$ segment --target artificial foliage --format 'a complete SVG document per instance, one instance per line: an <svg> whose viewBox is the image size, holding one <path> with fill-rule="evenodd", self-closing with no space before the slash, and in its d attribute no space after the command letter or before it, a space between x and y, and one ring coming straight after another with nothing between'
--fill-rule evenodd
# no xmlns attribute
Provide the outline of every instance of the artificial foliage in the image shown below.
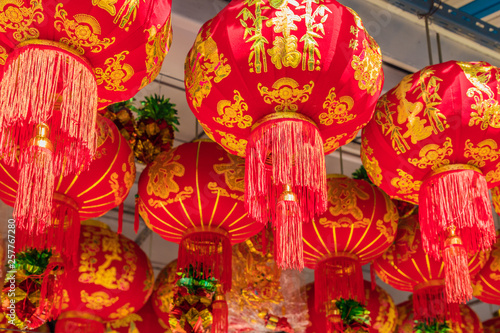
<svg viewBox="0 0 500 333"><path fill-rule="evenodd" d="M110 120L115 124L122 135L127 141L129 145L132 149L134 148L137 134L136 133L136 122L132 112L136 110L132 103L135 100L132 97L131 99L116 103L109 106L105 109L104 116Z"/></svg>
<svg viewBox="0 0 500 333"><path fill-rule="evenodd" d="M451 330L446 321L442 322L435 320L428 322L415 320L414 331L414 333L444 333L451 332Z"/></svg>
<svg viewBox="0 0 500 333"><path fill-rule="evenodd" d="M16 255L15 264L14 263L16 271L21 271L27 276L36 275L40 275L46 270L52 255L52 251L46 249L41 251L34 249L29 249L25 251L20 252Z"/></svg>
<svg viewBox="0 0 500 333"><path fill-rule="evenodd" d="M352 174L352 178L355 179L359 179L364 180L370 183L370 184L374 184L373 183L369 177L365 168L362 164L359 169L355 170Z"/></svg>
<svg viewBox="0 0 500 333"><path fill-rule="evenodd" d="M359 325L367 328L371 324L370 315L370 311L365 308L367 307L354 300L350 299L344 299L342 298L335 302L335 304L338 309L343 323L347 326Z"/></svg>

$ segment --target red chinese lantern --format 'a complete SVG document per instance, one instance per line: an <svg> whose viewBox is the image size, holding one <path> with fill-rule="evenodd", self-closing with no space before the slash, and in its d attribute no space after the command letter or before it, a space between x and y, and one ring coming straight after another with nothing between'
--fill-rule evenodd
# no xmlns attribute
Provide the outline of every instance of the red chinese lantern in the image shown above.
<svg viewBox="0 0 500 333"><path fill-rule="evenodd" d="M437 260L423 251L420 228L416 216L414 215L399 221L397 235L393 245L380 257L374 262L373 267L378 276L386 283L399 290L413 292L413 305L415 309L415 319L427 321L436 319L440 321L446 320L459 321L459 314L458 303L447 303L445 293L445 279L444 264L442 260ZM476 274L484 265L488 258L488 253L480 252L468 258L470 274Z"/></svg>
<svg viewBox="0 0 500 333"><path fill-rule="evenodd" d="M483 326L478 316L469 306L460 303L459 308L460 314L457 322L453 320L450 322L434 321L431 323L427 323L428 327L432 325L438 326L436 330L421 330L421 332L442 332L465 333L483 333ZM394 333L403 333L414 332L418 325L426 325L423 323L415 323L414 316L413 302L410 300L397 305L398 318L397 319L397 327ZM448 329L444 329L444 323Z"/></svg>
<svg viewBox="0 0 500 333"><path fill-rule="evenodd" d="M500 333L500 317L497 316L482 323L484 331L484 333Z"/></svg>
<svg viewBox="0 0 500 333"><path fill-rule="evenodd" d="M19 167L19 183L14 209L18 231L30 233L31 241L40 246L50 247L50 241L44 236L50 224L54 189L59 175L68 176L89 168L97 148L97 134L95 130L97 109L101 109L110 103L127 99L153 80L159 72L169 44L171 35L170 14L171 0L165 0L141 4L124 0L107 2L86 0L67 2L52 1L44 2L12 1L1 5L1 10L4 15L0 27L2 34L0 46L0 153L6 165Z"/></svg>
<svg viewBox="0 0 500 333"><path fill-rule="evenodd" d="M202 278L215 278L222 286L224 292L231 289L231 244L239 243L259 232L263 225L255 223L248 215L244 206L244 160L226 152L214 142L199 141L194 143L187 143L159 155L142 173L138 185L138 210L148 227L167 240L180 244L178 262L179 270L194 278L202 274ZM218 315L214 314L216 318L214 322L218 325Z"/></svg>
<svg viewBox="0 0 500 333"><path fill-rule="evenodd" d="M490 249L495 240L495 233L487 187L497 186L500 181L500 164L497 160L500 153L495 139L500 133L496 111L499 98L498 70L486 63L471 63L452 61L427 67L417 73L409 75L378 101L373 121L363 130L362 153L363 163L372 181L392 197L418 204L424 250L437 260L445 259L446 293L449 302L465 302L472 297L467 255Z"/></svg>
<svg viewBox="0 0 500 333"><path fill-rule="evenodd" d="M262 223L270 221L278 228L276 261L280 267L303 269L303 264L300 223L308 222L326 210L326 175L324 155L349 142L370 119L383 82L382 57L377 43L366 31L359 16L352 10L332 0L295 2L285 1L250 1L240 0L231 2L213 19L204 24L186 60L185 69L185 84L188 103L208 135L230 152L246 159L245 179L246 207L251 217Z"/></svg>
<svg viewBox="0 0 500 333"><path fill-rule="evenodd" d="M328 179L328 209L320 218L304 225L304 257L306 267L314 269L315 273L316 294L315 298L317 311L326 312L329 322L333 321L336 317L335 310L331 308L331 300L352 299L363 304L365 299L361 266L372 261L383 253L392 243L396 233L398 214L396 208L389 197L381 190L365 181L352 179L339 175L330 175Z"/></svg>
<svg viewBox="0 0 500 333"><path fill-rule="evenodd" d="M499 262L500 254L500 231L497 231L497 240L493 247L488 260L480 271L473 278L473 284L474 296L485 303L500 305L500 260Z"/></svg>
<svg viewBox="0 0 500 333"><path fill-rule="evenodd" d="M137 312L146 302L151 294L154 277L150 261L140 247L132 241L112 231L104 224L98 221L90 220L81 225L81 235L78 254L78 262L75 268L69 271L64 283L62 313L58 319L55 332L74 332L85 333L104 332L103 322L121 319L132 313Z"/></svg>
<svg viewBox="0 0 500 333"><path fill-rule="evenodd" d="M364 281L364 286L365 296L367 301L366 308L369 312L370 323L368 331L370 333L380 333L393 332L396 327L396 322L398 315L395 305L390 295L385 290L378 286L373 289L371 287L371 283L367 281ZM326 333L327 323L324 315L315 309L315 292L314 283L306 285L307 295L307 303L311 325L307 328L306 333Z"/></svg>
<svg viewBox="0 0 500 333"><path fill-rule="evenodd" d="M105 333L169 333L171 332L167 323L163 322L159 317L157 317L153 308L151 298L137 313L133 313L122 319L107 323Z"/></svg>
<svg viewBox="0 0 500 333"><path fill-rule="evenodd" d="M175 260L170 263L161 271L156 279L151 297L152 306L156 315L165 323L169 323L169 317L170 311L173 306L174 291L173 291L177 277L176 278L177 268L177 260Z"/></svg>

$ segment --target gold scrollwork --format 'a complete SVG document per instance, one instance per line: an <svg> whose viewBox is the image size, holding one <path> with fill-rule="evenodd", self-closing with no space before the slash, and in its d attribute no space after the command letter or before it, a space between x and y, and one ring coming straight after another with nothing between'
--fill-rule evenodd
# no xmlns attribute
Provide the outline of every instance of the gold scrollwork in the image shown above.
<svg viewBox="0 0 500 333"><path fill-rule="evenodd" d="M235 193L230 193L225 189L219 186L218 186L216 182L209 182L208 184L208 188L211 192L213 194L218 194L219 196L226 197L241 201L243 202L244 200L244 195L239 195Z"/></svg>
<svg viewBox="0 0 500 333"><path fill-rule="evenodd" d="M234 127L235 123L239 128L243 129L251 126L253 120L250 115L243 115L244 112L248 111L248 106L245 102L238 90L234 90L234 105L228 100L220 100L217 105L217 111L220 117L216 118L214 116L213 120L218 123L230 128Z"/></svg>
<svg viewBox="0 0 500 333"><path fill-rule="evenodd" d="M13 36L16 41L21 42L30 39L38 39L40 34L37 29L33 27L34 23L39 24L43 22L44 18L42 2L37 0L30 0L31 7L24 7L24 1L20 0L4 0L0 2L0 33L5 33L9 30L14 30Z"/></svg>
<svg viewBox="0 0 500 333"><path fill-rule="evenodd" d="M383 179L382 171L380 167L377 159L373 156L373 150L368 144L368 139L365 137L363 137L362 140L361 159L363 165L375 186L380 186Z"/></svg>
<svg viewBox="0 0 500 333"><path fill-rule="evenodd" d="M353 120L357 115L349 112L354 106L354 101L352 97L348 96L342 96L338 99L336 99L335 87L330 89L322 108L328 112L324 112L319 115L320 123L327 126L332 125L335 121L335 123L340 124Z"/></svg>
<svg viewBox="0 0 500 333"><path fill-rule="evenodd" d="M392 239L393 241L395 234L396 229L397 231L397 219L392 219L391 221L391 225L388 229L387 222L381 220L377 220L376 225L377 230L389 241L392 242Z"/></svg>
<svg viewBox="0 0 500 333"><path fill-rule="evenodd" d="M170 47L172 41L171 24L170 17L167 21L162 28L158 25L145 30L149 33L148 41L145 45L146 57L146 74L141 83L140 90L153 81L160 71L165 57Z"/></svg>
<svg viewBox="0 0 500 333"><path fill-rule="evenodd" d="M495 161L499 158L500 154L500 150L498 150L498 146L495 140L491 139L482 140L475 148L474 145L469 138L465 143L464 157L469 157L473 159L466 163L473 165L477 167L483 167L486 165L486 161Z"/></svg>
<svg viewBox="0 0 500 333"><path fill-rule="evenodd" d="M109 307L118 301L119 297L111 298L106 292L102 291L95 292L89 295L85 290L81 290L80 294L82 303L86 304L86 307L92 310L100 310L106 307Z"/></svg>
<svg viewBox="0 0 500 333"><path fill-rule="evenodd" d="M233 191L237 191L244 192L245 188L244 180L245 174L245 160L242 158L231 154L227 154L231 162L227 163L213 164L214 171L218 174L224 174L225 181L229 188Z"/></svg>
<svg viewBox="0 0 500 333"><path fill-rule="evenodd" d="M119 308L114 312L109 315L109 318L113 319L117 319L124 318L131 314L135 312L135 308L131 306L130 307L130 303L126 303L121 307Z"/></svg>
<svg viewBox="0 0 500 333"><path fill-rule="evenodd" d="M118 180L118 175L115 171L114 173L112 173L109 180L109 184L112 190L114 197L114 203L116 206L122 203L122 199L125 193L126 189L121 186Z"/></svg>
<svg viewBox="0 0 500 333"><path fill-rule="evenodd" d="M421 187L422 182L413 179L413 176L400 169L397 169L399 177L394 177L391 181L391 185L397 189L397 193L405 195L420 191L420 185Z"/></svg>
<svg viewBox="0 0 500 333"><path fill-rule="evenodd" d="M8 54L5 48L3 48L0 44L0 65L5 65L8 55Z"/></svg>
<svg viewBox="0 0 500 333"><path fill-rule="evenodd" d="M495 170L492 170L486 173L485 178L487 182L491 183L495 183L500 181L500 163L498 163Z"/></svg>
<svg viewBox="0 0 500 333"><path fill-rule="evenodd" d="M338 178L336 181L335 186L328 186L328 200L330 204L329 211L333 216L344 215L351 215L358 220L363 220L363 211L358 207L357 202L358 199L363 200L368 200L370 196L362 188L358 186L358 183L348 178L342 179Z"/></svg>
<svg viewBox="0 0 500 333"><path fill-rule="evenodd" d="M83 55L85 52L84 47L89 48L91 52L98 53L107 48L115 42L116 37L99 39L101 32L101 28L99 22L92 16L85 14L75 14L72 20L68 18L68 13L63 8L63 4L59 3L56 7L54 26L57 31L62 31L66 33L68 37L61 37L60 42L72 47L78 52Z"/></svg>
<svg viewBox="0 0 500 333"><path fill-rule="evenodd" d="M172 149L172 150L161 153L151 164L148 171L149 180L147 186L147 191L148 195L155 195L162 199L167 199L171 193L178 193L180 189L178 184L175 182L174 177L182 177L185 173L185 167L178 162L180 155L175 155L176 149Z"/></svg>
<svg viewBox="0 0 500 333"><path fill-rule="evenodd" d="M107 59L104 64L108 66L104 69L100 68L95 68L96 81L98 85L106 83L105 89L112 91L124 91L128 90L123 85L123 83L129 80L134 74L133 67L126 63L122 64L121 62L125 60L126 57L129 53L129 51L124 51L112 57Z"/></svg>
<svg viewBox="0 0 500 333"><path fill-rule="evenodd" d="M324 227L331 228L367 228L370 223L370 219L368 218L356 219L354 221L350 218L345 216L343 216L334 221L328 220L328 218L324 217L323 217L319 219L319 224L323 225Z"/></svg>
<svg viewBox="0 0 500 333"><path fill-rule="evenodd" d="M453 153L452 143L451 138L447 137L444 142L442 147L436 144L429 144L425 146L420 150L419 154L419 158L408 159L408 163L409 162L419 168L424 169L431 165L432 171L444 165L450 164L450 160L445 158L448 156L451 156Z"/></svg>
<svg viewBox="0 0 500 333"><path fill-rule="evenodd" d="M236 152L238 156L243 157L245 156L246 148L248 141L244 139L240 139L238 140L234 134L228 133L222 131L216 130L217 133L222 136L221 142L222 146L223 146L229 150Z"/></svg>
<svg viewBox="0 0 500 333"><path fill-rule="evenodd" d="M209 126L205 124L199 121L199 122L203 129L206 135L213 141L215 141L214 138L212 130L208 127Z"/></svg>
<svg viewBox="0 0 500 333"><path fill-rule="evenodd" d="M359 56L353 54L353 58L351 65L355 72L354 77L358 82L358 87L362 90L366 90L368 94L373 95L381 90L382 80L378 77L381 75L382 57L379 46L377 44L369 35L366 36L371 41L363 40L363 50Z"/></svg>
<svg viewBox="0 0 500 333"><path fill-rule="evenodd" d="M108 12L112 16L114 16L113 24L118 24L120 28L125 29L125 32L129 30L131 24L135 21L137 14L137 10L139 6L140 0L128 0L124 1L117 14L115 5L118 0L92 0L92 4ZM142 1L145 2L145 0Z"/></svg>
<svg viewBox="0 0 500 333"><path fill-rule="evenodd" d="M173 198L169 198L164 200L156 200L152 198L148 198L148 205L151 207L156 208L160 208L164 206L166 206L173 203L182 201L191 197L194 192L194 191L193 187L189 186L185 186L184 189L179 191ZM142 218L146 221L146 219Z"/></svg>
<svg viewBox="0 0 500 333"><path fill-rule="evenodd" d="M336 136L330 137L324 141L324 152L336 150L340 145L340 140L347 135L346 133L342 133Z"/></svg>
<svg viewBox="0 0 500 333"><path fill-rule="evenodd" d="M295 103L303 103L307 102L314 87L314 83L312 80L301 89L299 88L299 84L293 79L285 77L277 80L272 86L273 91L259 83L257 87L266 104L272 104L274 103L279 104L274 108L276 112L287 112L291 111L293 112L298 110L298 105Z"/></svg>

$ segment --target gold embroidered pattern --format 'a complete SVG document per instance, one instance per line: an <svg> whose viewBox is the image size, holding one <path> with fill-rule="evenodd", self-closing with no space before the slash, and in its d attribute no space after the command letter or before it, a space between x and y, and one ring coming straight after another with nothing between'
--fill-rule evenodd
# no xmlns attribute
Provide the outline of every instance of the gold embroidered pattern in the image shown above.
<svg viewBox="0 0 500 333"><path fill-rule="evenodd" d="M107 48L115 42L115 37L109 38L99 39L101 32L101 28L99 22L92 16L85 14L75 14L72 20L67 18L68 14L63 8L63 4L59 3L56 7L54 26L57 31L66 33L68 37L61 37L60 42L72 47L78 52L83 55L85 52L84 47L89 48L91 52L98 53Z"/></svg>
<svg viewBox="0 0 500 333"><path fill-rule="evenodd" d="M125 60L125 57L130 53L128 51L124 51L119 54L116 54L113 58L109 58L105 61L106 69L95 68L96 81L98 85L106 83L105 89L112 91L125 91L127 90L122 84L130 79L134 74L133 67L126 63L122 64L121 62Z"/></svg>
<svg viewBox="0 0 500 333"><path fill-rule="evenodd" d="M113 24L118 24L120 28L125 29L125 32L129 30L131 24L136 20L137 10L139 7L140 0L126 0L123 4L117 14L115 5L118 0L92 0L92 4L101 8L108 12L112 16L114 16ZM145 2L145 0L142 1Z"/></svg>
<svg viewBox="0 0 500 333"><path fill-rule="evenodd" d="M273 90L270 90L259 83L257 87L261 95L266 103L271 104L275 103L279 105L274 108L276 112L280 112L297 111L299 106L295 103L304 103L308 100L314 86L314 82L312 80L301 89L299 88L299 84L294 80L290 78L280 78L272 86Z"/></svg>
<svg viewBox="0 0 500 333"><path fill-rule="evenodd" d="M214 171L218 174L224 174L225 181L229 188L233 191L237 191L244 192L245 188L244 180L245 174L245 160L242 158L231 154L227 154L231 162L227 163L215 164L213 165Z"/></svg>
<svg viewBox="0 0 500 333"><path fill-rule="evenodd" d="M123 187L121 187L118 181L118 174L115 172L111 174L109 181L110 186L112 190L114 197L114 203L117 207L122 201L122 198L124 194L125 190Z"/></svg>
<svg viewBox="0 0 500 333"><path fill-rule="evenodd" d="M39 38L39 31L32 25L42 23L44 19L42 1L32 0L30 2L31 7L24 7L24 0L4 0L0 2L0 33L5 33L9 30L14 30L13 36L16 41L21 42L30 39L35 39Z"/></svg>
<svg viewBox="0 0 500 333"><path fill-rule="evenodd" d="M324 112L319 115L320 123L328 126L334 123L341 124L349 121L355 118L357 114L348 114L354 105L354 101L352 97L348 96L342 96L336 100L335 87L331 88L325 101L322 108L327 110L327 112Z"/></svg>
<svg viewBox="0 0 500 333"><path fill-rule="evenodd" d="M114 319L118 319L126 317L131 314L134 313L135 309L135 308L130 306L130 303L126 303L126 304L119 308L113 313L112 312L109 316L109 318Z"/></svg>
<svg viewBox="0 0 500 333"><path fill-rule="evenodd" d="M1 46L0 47L0 65L5 65L6 59L7 61L8 54L6 50L6 49Z"/></svg>
<svg viewBox="0 0 500 333"><path fill-rule="evenodd" d="M380 124L382 133L386 136L390 136L391 140L392 147L397 154L405 153L410 148L408 144L401 133L402 128L395 123L392 115L396 112L391 110L395 103L390 103L385 93L378 101L374 116L374 119L379 126Z"/></svg>
<svg viewBox="0 0 500 333"><path fill-rule="evenodd" d="M362 190L358 183L348 178L337 178L334 186L330 185L328 187L328 200L330 204L329 211L333 216L346 215L351 215L358 220L363 220L363 211L358 207L357 202L358 199L363 200L367 200L370 198L369 194Z"/></svg>
<svg viewBox="0 0 500 333"><path fill-rule="evenodd" d="M321 56L317 40L324 37L324 24L328 19L328 13L332 11L326 6L320 3L324 0L304 0L300 3L295 0L281 1L283 0L270 1L270 5L276 9L274 17L270 18L262 15L262 10L267 8L261 0L244 0L245 5L254 7L253 13L249 7L243 8L238 15L241 24L245 29L243 37L247 43L252 42L248 59L249 71L258 73L267 72L267 65L266 44L270 43L262 34L264 20L267 28L272 28L276 35L271 49L267 50L267 54L271 57L271 61L278 70L284 67L296 68L302 62L302 70L317 71L321 70ZM306 32L300 38L292 33L298 30L297 23L304 23ZM304 43L302 55L298 50L298 43ZM312 7L313 3L318 4L314 11Z"/></svg>
<svg viewBox="0 0 500 333"><path fill-rule="evenodd" d="M174 198L169 198L165 200L155 200L151 198L148 199L148 205L154 208L161 208L170 204L177 202L182 201L191 197L194 192L194 191L193 187L189 186L185 186L183 190L177 193Z"/></svg>
<svg viewBox="0 0 500 333"><path fill-rule="evenodd" d="M368 139L363 136L362 141L361 158L363 166L364 166L374 185L379 186L383 180L382 171L377 160L374 156L368 157L373 154L373 150L368 144Z"/></svg>
<svg viewBox="0 0 500 333"><path fill-rule="evenodd" d="M86 306L88 308L92 310L100 310L104 308L104 307L108 307L112 305L118 301L119 297L110 298L110 296L105 292L101 291L95 292L90 295L84 290L81 290L81 300Z"/></svg>
<svg viewBox="0 0 500 333"><path fill-rule="evenodd" d="M239 195L235 193L230 193L225 189L219 186L218 186L216 182L209 182L207 187L208 187L212 194L220 195L218 196L226 197L238 200L243 202L244 200L244 195Z"/></svg>
<svg viewBox="0 0 500 333"><path fill-rule="evenodd" d="M185 69L185 82L189 98L196 111L202 105L203 99L209 95L213 85L212 80L216 83L219 83L231 73L231 68L229 64L226 64L228 60L222 53L219 56L217 45L211 37L209 28L204 35L200 32L197 36L195 43L186 60Z"/></svg>
<svg viewBox="0 0 500 333"><path fill-rule="evenodd" d="M353 54L353 59L351 63L352 68L355 70L354 77L358 82L358 85L361 90L366 90L368 94L373 95L381 90L382 80L379 80L379 76L381 75L382 57L379 47L372 37L367 34L367 38L371 41L369 43L367 39L363 40L363 50L359 56Z"/></svg>
<svg viewBox="0 0 500 333"><path fill-rule="evenodd" d="M453 154L451 138L447 137L444 142L442 147L436 144L429 144L425 146L420 150L419 154L419 158L408 159L409 162L419 168L424 169L431 165L432 171L444 165L450 164L450 160L445 158Z"/></svg>
<svg viewBox="0 0 500 333"><path fill-rule="evenodd" d="M488 172L485 176L486 181L490 183L495 183L500 181L500 163L498 163L495 170L492 170Z"/></svg>
<svg viewBox="0 0 500 333"><path fill-rule="evenodd" d="M398 189L397 193L400 194L409 194L414 192L418 192L422 183L421 181L417 181L412 178L414 177L400 169L397 169L398 173L400 177L396 177L391 180L391 185Z"/></svg>
<svg viewBox="0 0 500 333"><path fill-rule="evenodd" d="M217 133L222 136L221 142L222 146L223 146L229 150L236 152L238 156L242 157L246 156L245 155L246 148L248 141L244 139L237 140L234 134L228 133L222 131L216 130Z"/></svg>
<svg viewBox="0 0 500 333"><path fill-rule="evenodd" d="M342 133L336 136L330 137L324 142L324 152L336 150L340 145L340 140L347 135L345 134L347 133Z"/></svg>
<svg viewBox="0 0 500 333"><path fill-rule="evenodd" d="M327 220L329 219L325 217L320 218L319 220L319 224L323 225L324 227L331 228L357 228L367 228L370 223L370 219L368 218L357 219L353 221L351 218L344 216L341 217L334 221Z"/></svg>
<svg viewBox="0 0 500 333"><path fill-rule="evenodd" d="M498 150L498 146L495 140L489 139L484 140L479 143L476 148L474 145L469 138L465 143L464 157L469 157L473 159L466 162L477 167L483 167L486 165L485 161L495 161L499 158L500 154L500 150Z"/></svg>
<svg viewBox="0 0 500 333"><path fill-rule="evenodd" d="M245 102L238 90L234 90L234 99L235 103L233 104L228 100L222 100L218 102L217 107L217 111L220 117L218 118L213 118L214 121L227 127L232 128L236 124L238 127L243 129L251 126L253 120L250 115L243 115L244 112L248 111L248 106Z"/></svg>
<svg viewBox="0 0 500 333"><path fill-rule="evenodd" d="M153 26L149 29L144 30L149 33L148 41L145 45L146 55L147 55L145 64L147 73L141 83L140 90L153 81L155 77L157 77L161 69L165 57L170 47L172 41L171 24L170 16L163 28Z"/></svg>
<svg viewBox="0 0 500 333"><path fill-rule="evenodd" d="M215 141L214 138L212 130L205 124L199 121L199 123L202 127L206 135L213 141Z"/></svg>
<svg viewBox="0 0 500 333"><path fill-rule="evenodd" d="M151 164L148 171L149 180L147 186L147 191L148 195L155 195L162 199L167 199L171 193L178 193L180 189L178 184L175 182L174 177L182 177L185 173L185 167L181 164L177 162L180 158L180 155L174 155L177 149L173 149L166 152L162 152Z"/></svg>

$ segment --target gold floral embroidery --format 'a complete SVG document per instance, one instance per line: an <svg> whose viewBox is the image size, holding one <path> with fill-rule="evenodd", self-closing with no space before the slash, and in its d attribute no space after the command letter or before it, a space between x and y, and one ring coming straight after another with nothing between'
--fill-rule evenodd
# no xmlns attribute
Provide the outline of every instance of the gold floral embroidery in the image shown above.
<svg viewBox="0 0 500 333"><path fill-rule="evenodd" d="M245 188L244 180L245 174L245 161L243 158L230 154L226 154L229 158L230 162L226 163L214 164L214 171L218 174L224 174L225 181L228 187L233 191L237 191L244 192Z"/></svg>
<svg viewBox="0 0 500 333"><path fill-rule="evenodd" d="M356 228L367 228L370 223L370 219L368 218L356 219L354 221L350 218L345 216L343 216L333 221L327 219L329 218L323 217L318 220L320 224L327 228Z"/></svg>
<svg viewBox="0 0 500 333"><path fill-rule="evenodd" d="M111 174L109 181L110 186L112 190L112 192L114 196L114 203L117 207L122 201L122 197L124 196L125 190L118 181L118 174L115 172Z"/></svg>
<svg viewBox="0 0 500 333"><path fill-rule="evenodd" d="M63 8L63 4L59 3L56 7L54 26L57 31L66 33L68 37L61 37L60 42L77 49L75 50L83 55L85 52L84 47L89 48L91 52L98 53L107 48L115 42L115 37L99 39L101 32L101 28L99 22L92 16L85 14L75 14L72 20L67 18L68 14Z"/></svg>
<svg viewBox="0 0 500 333"><path fill-rule="evenodd" d="M376 227L379 232L385 237L388 242L392 242L395 236L395 232L397 229L397 218L391 220L391 224L389 228L387 226L387 222L386 222L382 220L377 220L376 223Z"/></svg>
<svg viewBox="0 0 500 333"><path fill-rule="evenodd" d="M485 176L486 181L490 183L495 183L500 181L500 163L498 163L495 170L492 170L488 172L487 173Z"/></svg>
<svg viewBox="0 0 500 333"><path fill-rule="evenodd" d="M114 17L113 23L118 24L120 28L125 29L125 32L129 30L131 24L136 20L137 10L139 7L140 0L128 0L124 1L117 14L115 4L118 1L114 0L92 0L92 4L101 8L107 11L110 15ZM144 2L146 0L141 0Z"/></svg>
<svg viewBox="0 0 500 333"><path fill-rule="evenodd" d="M202 126L202 127L206 135L213 141L215 141L214 138L212 130L208 127L209 126L201 122L198 123Z"/></svg>
<svg viewBox="0 0 500 333"><path fill-rule="evenodd" d="M175 182L174 177L182 177L185 173L185 167L178 162L180 155L175 155L176 149L171 150L166 152L162 152L151 164L148 171L149 180L147 186L147 191L148 195L155 195L162 199L167 199L171 193L178 193L180 189L178 184Z"/></svg>
<svg viewBox="0 0 500 333"><path fill-rule="evenodd" d="M323 108L328 112L324 112L319 115L320 123L328 126L334 123L341 124L349 121L355 118L357 114L348 114L354 105L354 101L352 97L348 96L342 96L336 100L335 87L331 88L325 101L323 104Z"/></svg>
<svg viewBox="0 0 500 333"><path fill-rule="evenodd" d="M346 133L342 133L336 136L330 137L324 142L324 152L333 151L340 147L340 140L347 135Z"/></svg>
<svg viewBox="0 0 500 333"><path fill-rule="evenodd" d="M498 186L491 189L492 199L492 201L495 211L498 214L500 214L500 186L499 188Z"/></svg>
<svg viewBox="0 0 500 333"><path fill-rule="evenodd" d="M468 139L465 143L464 157L469 157L473 159L473 160L468 161L468 164L471 164L477 167L483 167L486 165L485 161L495 161L499 158L500 154L500 150L498 150L498 146L495 140L491 139L482 140L475 148L473 143Z"/></svg>
<svg viewBox="0 0 500 333"><path fill-rule="evenodd" d="M126 317L131 314L135 311L135 308L130 306L130 303L126 303L126 304L119 308L113 313L112 312L109 316L109 318L114 319L118 319Z"/></svg>
<svg viewBox="0 0 500 333"><path fill-rule="evenodd" d="M257 87L261 95L266 103L271 104L275 103L279 104L273 109L277 112L298 111L298 105L295 103L304 103L309 100L309 95L311 94L314 87L314 83L312 80L301 89L299 88L299 84L293 79L284 77L277 80L272 86L273 90L268 90L270 88L264 87L260 82Z"/></svg>
<svg viewBox="0 0 500 333"><path fill-rule="evenodd" d="M131 151L128 160L128 171L127 169L127 165L124 163L122 166L122 170L124 173L124 182L126 189L130 190L133 185L135 181L136 175L135 160L133 151Z"/></svg>
<svg viewBox="0 0 500 333"><path fill-rule="evenodd" d="M7 61L8 54L6 50L6 49L1 46L0 47L0 65L5 65L6 59Z"/></svg>
<svg viewBox="0 0 500 333"><path fill-rule="evenodd" d="M128 90L123 86L123 83L128 81L134 74L133 67L126 63L122 64L121 62L125 60L126 55L128 55L130 51L124 51L112 57L107 59L104 64L108 66L104 69L100 68L95 68L96 81L98 85L106 83L105 89L112 91L124 91Z"/></svg>
<svg viewBox="0 0 500 333"><path fill-rule="evenodd" d="M454 153L453 152L451 138L447 137L444 142L442 147L436 144L429 144L425 146L420 150L419 154L419 158L408 159L409 162L419 168L424 169L431 165L432 170L440 167L444 165L450 164L450 160L445 157L450 156Z"/></svg>
<svg viewBox="0 0 500 333"><path fill-rule="evenodd" d="M113 329L122 328L126 328L130 326L133 322L142 322L143 318L139 315L135 313L131 313L131 314L123 318L118 319L107 323L107 325L113 328ZM113 333L107 331L104 333Z"/></svg>
<svg viewBox="0 0 500 333"><path fill-rule="evenodd" d="M106 307L109 307L118 301L119 297L110 298L110 296L105 292L101 291L95 292L90 295L84 290L81 290L81 300L86 306L88 308L92 310L100 310Z"/></svg>
<svg viewBox="0 0 500 333"><path fill-rule="evenodd" d="M235 135L230 133L227 133L222 131L216 130L217 133L222 136L221 142L222 146L223 146L229 150L236 152L238 156L243 157L245 156L246 148L248 141L244 139L239 139L241 140L236 139Z"/></svg>
<svg viewBox="0 0 500 333"><path fill-rule="evenodd" d="M371 197L358 185L358 183L348 178L337 178L334 186L328 186L328 200L330 204L329 211L333 216L344 215L351 215L356 219L360 220L363 219L363 211L358 207L357 202L358 199L363 200L367 200Z"/></svg>
<svg viewBox="0 0 500 333"><path fill-rule="evenodd" d="M250 72L262 73L262 71L267 72L267 65L266 44L270 43L263 35L263 22L266 21L266 27L272 28L276 35L271 49L267 50L267 54L271 57L271 62L280 70L283 66L297 68L302 59L302 70L321 70L321 55L316 39L323 38L325 33L323 24L328 20L328 12L332 11L326 6L320 3L324 0L304 0L299 4L297 0L277 1L271 1L270 5L276 9L274 17L270 18L262 15L262 9L268 9L261 0L245 0L243 4L254 7L253 12L247 7L243 8L238 15L241 24L245 29L243 37L247 43L252 42L248 60ZM291 32L299 30L296 23L304 22L306 32L299 38ZM298 51L298 43L303 43L303 54ZM319 4L313 12L312 3ZM299 11L303 11L301 15L298 15Z"/></svg>
<svg viewBox="0 0 500 333"><path fill-rule="evenodd" d="M368 139L365 137L363 137L362 142L361 157L362 163L366 170L372 181L376 186L380 186L383 179L382 171L377 160L374 156L368 157L373 154L373 150L368 144Z"/></svg>
<svg viewBox="0 0 500 333"><path fill-rule="evenodd" d="M194 192L194 191L193 187L189 186L185 186L184 189L176 194L175 197L166 199L167 200L156 200L152 198L148 198L148 205L151 207L156 208L160 208L167 205L178 202L182 201L191 197Z"/></svg>
<svg viewBox="0 0 500 333"><path fill-rule="evenodd" d="M153 81L155 77L157 77L160 72L164 59L170 47L172 41L171 24L170 16L162 28L158 25L145 30L149 33L148 41L145 45L146 55L147 55L145 64L147 73L141 83L140 90Z"/></svg>
<svg viewBox="0 0 500 333"><path fill-rule="evenodd" d="M226 189L219 186L218 186L216 182L209 182L207 187L211 192L213 194L220 195L218 196L226 197L241 201L243 202L244 200L244 195L239 195L235 193L229 193Z"/></svg>
<svg viewBox="0 0 500 333"><path fill-rule="evenodd" d="M396 112L391 110L395 103L390 103L387 97L387 95L383 95L378 101L374 116L374 119L378 125L380 125L382 133L386 136L390 136L391 140L392 147L397 154L405 153L410 148L408 144L401 133L402 127L399 126L394 122L393 115Z"/></svg>
<svg viewBox="0 0 500 333"><path fill-rule="evenodd" d="M234 90L234 99L235 103L233 104L228 100L220 100L217 105L217 111L220 117L218 118L213 118L214 121L227 127L232 128L236 124L238 127L243 129L251 126L253 120L250 115L243 115L244 112L248 111L248 106L245 102L238 90Z"/></svg>
<svg viewBox="0 0 500 333"><path fill-rule="evenodd" d="M414 180L412 175L409 174L400 169L397 169L398 173L400 177L394 177L391 181L392 186L393 186L397 189L398 189L397 193L402 194L408 194L419 191L422 182Z"/></svg>
<svg viewBox="0 0 500 333"><path fill-rule="evenodd" d="M21 42L30 39L35 39L39 38L39 31L32 25L42 23L44 19L42 1L32 0L30 2L31 7L24 7L24 1L20 0L5 0L0 2L0 33L5 33L9 30L14 30L13 36L16 41Z"/></svg>
<svg viewBox="0 0 500 333"><path fill-rule="evenodd" d="M359 56L353 54L353 59L351 63L352 68L355 70L354 77L358 82L358 87L362 90L366 90L368 94L373 95L381 90L382 80L378 78L381 75L382 57L379 46L367 33L368 40L363 40L363 50Z"/></svg>

